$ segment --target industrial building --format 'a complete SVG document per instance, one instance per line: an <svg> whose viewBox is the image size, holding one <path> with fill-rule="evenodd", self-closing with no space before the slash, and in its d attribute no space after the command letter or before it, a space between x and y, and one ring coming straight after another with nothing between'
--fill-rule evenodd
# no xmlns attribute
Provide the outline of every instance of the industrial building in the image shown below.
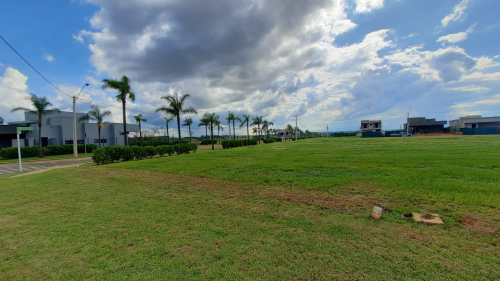
<svg viewBox="0 0 500 281"><path fill-rule="evenodd" d="M380 120L361 120L361 130L362 132L369 131L374 131L378 132L382 131L382 121Z"/></svg>
<svg viewBox="0 0 500 281"><path fill-rule="evenodd" d="M415 134L416 133L443 133L444 131L444 126L449 122L445 121L437 121L434 119L427 119L424 117L415 117L413 118L408 118L408 123L405 123L404 126L405 131L407 131L407 127L409 122L409 129L410 127L409 133Z"/></svg>
<svg viewBox="0 0 500 281"><path fill-rule="evenodd" d="M449 121L449 127L454 129L467 128L485 128L500 127L500 117L483 117L480 115L476 115L474 116L468 116L457 118L459 119Z"/></svg>
<svg viewBox="0 0 500 281"><path fill-rule="evenodd" d="M61 112L58 114L47 115L42 117L42 139L41 137L42 146L51 145L73 144L73 112ZM38 116L30 113L25 113L25 121L8 122L8 125L0 125L0 148L7 147L17 146L16 127L33 127L33 131L29 131L23 132L20 136L21 141L20 146L27 146L38 145ZM124 145L123 130L123 123L104 123L101 132L101 145ZM77 143L82 144L87 143L98 144L99 142L97 123L86 122L77 122ZM127 124L127 130L129 134L139 131L139 126L135 124ZM77 120L86 113L76 113Z"/></svg>

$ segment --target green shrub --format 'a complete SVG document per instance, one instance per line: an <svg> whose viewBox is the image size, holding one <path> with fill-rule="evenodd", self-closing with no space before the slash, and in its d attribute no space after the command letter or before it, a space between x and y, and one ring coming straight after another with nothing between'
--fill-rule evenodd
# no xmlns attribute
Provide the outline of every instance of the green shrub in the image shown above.
<svg viewBox="0 0 500 281"><path fill-rule="evenodd" d="M217 140L213 140L213 141L209 139L204 139L201 141L201 145L208 145L214 143L212 144L217 144Z"/></svg>
<svg viewBox="0 0 500 281"><path fill-rule="evenodd" d="M14 159L18 158L17 147L11 147L7 148L3 148L0 152L0 157L4 159ZM37 157L38 155L38 146L33 146L29 147L21 147L21 157L24 158L33 157Z"/></svg>
<svg viewBox="0 0 500 281"><path fill-rule="evenodd" d="M132 146L131 149L133 155L136 160L141 160L147 157L147 155L146 151L144 147L136 146Z"/></svg>
<svg viewBox="0 0 500 281"><path fill-rule="evenodd" d="M93 161L98 165L103 164L107 164L112 163L112 159L111 155L108 151L103 148L98 148L100 149L95 150L93 155L92 156Z"/></svg>
<svg viewBox="0 0 500 281"><path fill-rule="evenodd" d="M119 149L120 149L121 159L124 161L129 161L134 159L134 155L131 147L127 146L120 146Z"/></svg>
<svg viewBox="0 0 500 281"><path fill-rule="evenodd" d="M226 140L222 141L222 143L223 149L227 149L231 148L244 146L257 145L257 140L255 139L248 139L250 140L244 139L241 139L237 140Z"/></svg>
<svg viewBox="0 0 500 281"><path fill-rule="evenodd" d="M266 143L272 143L276 142L276 138L266 138L268 139L263 139L263 142Z"/></svg>
<svg viewBox="0 0 500 281"><path fill-rule="evenodd" d="M147 156L147 157L151 158L157 154L157 151L154 146L147 146L145 147L144 148L145 152Z"/></svg>

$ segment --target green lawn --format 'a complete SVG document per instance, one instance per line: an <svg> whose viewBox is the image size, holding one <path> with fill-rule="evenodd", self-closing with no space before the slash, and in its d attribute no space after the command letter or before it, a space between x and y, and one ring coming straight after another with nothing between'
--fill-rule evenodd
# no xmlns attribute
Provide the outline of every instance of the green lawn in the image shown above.
<svg viewBox="0 0 500 281"><path fill-rule="evenodd" d="M213 151L201 150L193 154L119 163L105 166L88 165L12 179L1 178L0 189L0 275L7 279L173 280L254 279L281 280L336 280L388 280L499 280L500 273L500 136L447 136L443 137L382 138L322 138ZM440 214L446 225L427 226L402 218L402 214L422 210ZM380 220L370 219L371 210L375 204L383 206L384 211Z"/></svg>
<svg viewBox="0 0 500 281"><path fill-rule="evenodd" d="M48 161L64 159L69 159L74 158L73 154L66 154L64 155L44 156L43 158L33 157L26 158L22 158L22 162L24 163L31 162L44 161ZM0 165L3 164L13 164L18 163L18 159L4 159L0 158ZM86 153L88 154L82 153L78 153L79 158L90 157L91 157L93 153Z"/></svg>

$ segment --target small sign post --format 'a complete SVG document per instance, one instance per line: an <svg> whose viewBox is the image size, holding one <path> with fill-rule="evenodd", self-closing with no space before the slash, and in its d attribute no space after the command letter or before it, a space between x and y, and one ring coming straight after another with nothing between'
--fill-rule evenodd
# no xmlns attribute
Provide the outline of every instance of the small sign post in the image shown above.
<svg viewBox="0 0 500 281"><path fill-rule="evenodd" d="M31 127L17 127L17 142L18 150L19 168L20 172L22 172L22 163L21 158L20 141L20 135L22 132L23 131L31 131L34 129Z"/></svg>

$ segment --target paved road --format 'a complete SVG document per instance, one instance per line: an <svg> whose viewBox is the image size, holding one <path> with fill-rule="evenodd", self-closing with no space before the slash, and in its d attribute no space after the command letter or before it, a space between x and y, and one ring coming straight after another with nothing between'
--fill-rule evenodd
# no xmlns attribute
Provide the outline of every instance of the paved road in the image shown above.
<svg viewBox="0 0 500 281"><path fill-rule="evenodd" d="M79 163L91 162L92 161L90 157L86 158L69 159L59 160L53 160L36 162L32 163L28 162L23 164L23 172L35 171L36 170L48 168L57 166L61 166ZM14 164L4 164L0 165L0 175L12 173L19 172L19 167L18 163Z"/></svg>

